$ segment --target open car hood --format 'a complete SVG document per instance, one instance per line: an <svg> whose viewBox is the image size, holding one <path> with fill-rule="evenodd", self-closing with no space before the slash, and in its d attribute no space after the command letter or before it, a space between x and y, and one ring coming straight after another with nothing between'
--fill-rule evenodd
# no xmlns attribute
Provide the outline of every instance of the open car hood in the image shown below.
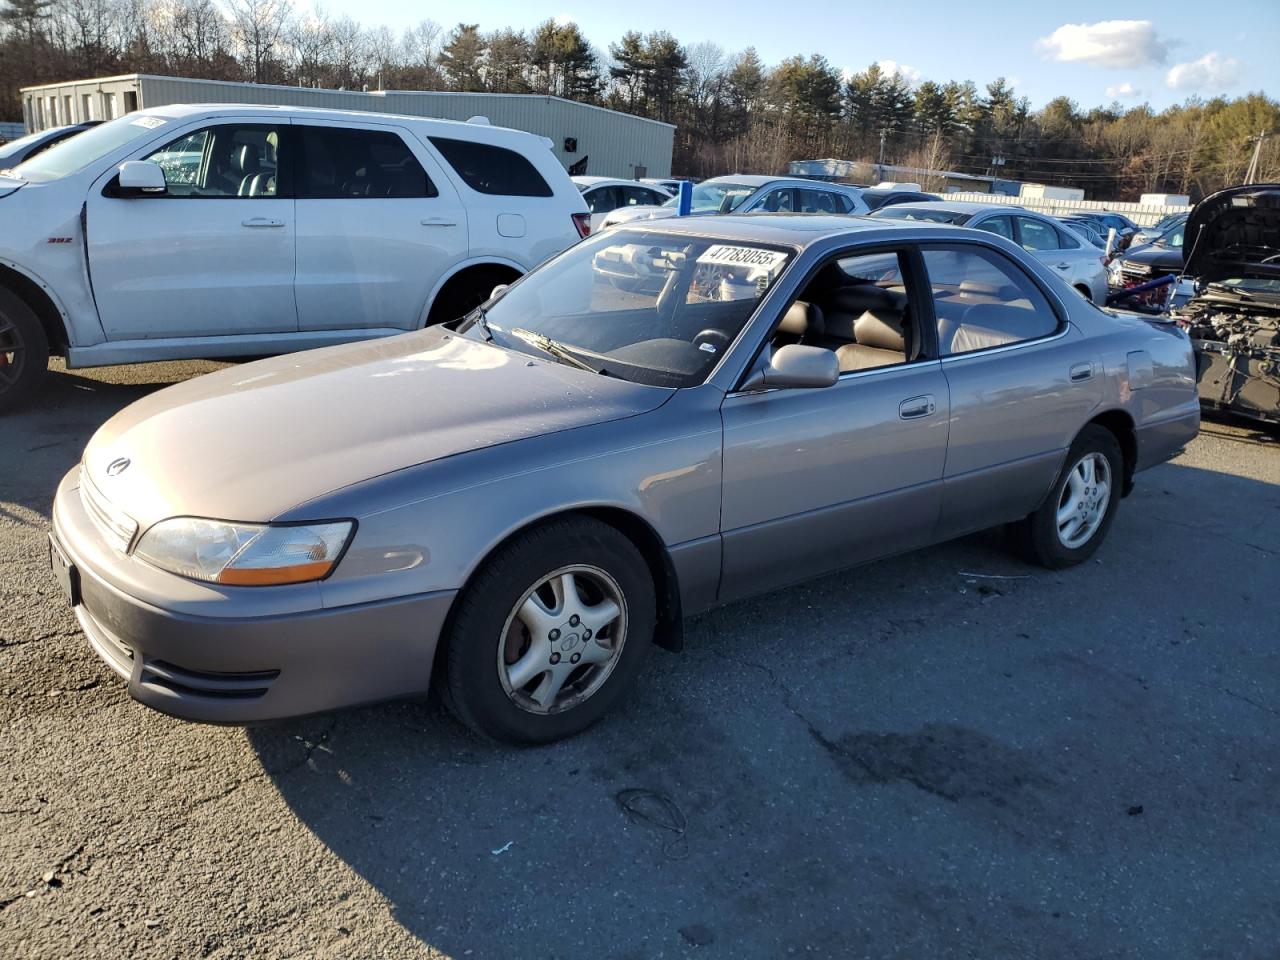
<svg viewBox="0 0 1280 960"><path fill-rule="evenodd" d="M1225 189L1202 200L1193 210L1186 226L1184 246L1186 272L1204 283L1233 279L1280 279L1280 183L1244 185Z"/></svg>

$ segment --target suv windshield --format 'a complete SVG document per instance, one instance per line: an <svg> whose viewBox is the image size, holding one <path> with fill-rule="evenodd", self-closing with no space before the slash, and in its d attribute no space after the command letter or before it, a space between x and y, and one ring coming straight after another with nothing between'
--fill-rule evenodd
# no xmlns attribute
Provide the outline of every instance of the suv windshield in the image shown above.
<svg viewBox="0 0 1280 960"><path fill-rule="evenodd" d="M726 213L731 212L741 205L747 198L755 192L756 188L748 185L722 181L706 181L693 187L691 197L691 213ZM675 208L678 204L678 195L661 206Z"/></svg>
<svg viewBox="0 0 1280 960"><path fill-rule="evenodd" d="M158 117L131 115L96 126L61 142L38 154L13 169L12 174L16 178L35 183L47 182L63 178L115 152L133 140L145 138L168 121Z"/></svg>
<svg viewBox="0 0 1280 960"><path fill-rule="evenodd" d="M638 383L666 387L687 387L702 383L738 335L762 299L792 259L792 251L757 244L635 231L615 228L584 241L520 281L474 316L464 335L480 340L488 335L501 346Z"/></svg>

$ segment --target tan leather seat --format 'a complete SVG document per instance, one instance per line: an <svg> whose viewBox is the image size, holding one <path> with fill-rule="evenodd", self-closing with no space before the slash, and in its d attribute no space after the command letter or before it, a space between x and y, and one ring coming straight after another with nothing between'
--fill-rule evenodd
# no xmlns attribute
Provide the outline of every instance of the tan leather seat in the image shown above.
<svg viewBox="0 0 1280 960"><path fill-rule="evenodd" d="M1041 321L1033 311L1008 304L979 303L965 310L958 321L947 316L940 316L938 325L940 350L945 355L997 347L1028 338L1046 335L1053 330L1048 323Z"/></svg>
<svg viewBox="0 0 1280 960"><path fill-rule="evenodd" d="M906 296L874 285L863 284L854 286L845 286L830 293L826 299L826 323L825 336L832 342L827 344L833 349L856 340L853 328L856 320L869 310L894 310L901 316L905 311L907 300Z"/></svg>
<svg viewBox="0 0 1280 960"><path fill-rule="evenodd" d="M894 309L876 308L864 311L853 323L853 332L856 342L839 347L836 352L840 370L846 372L861 370L906 362L907 357L902 314Z"/></svg>
<svg viewBox="0 0 1280 960"><path fill-rule="evenodd" d="M777 333L786 335L788 342L795 343L803 341L808 342L814 338L823 336L825 329L825 318L822 310L814 304L798 300L793 302L779 323Z"/></svg>

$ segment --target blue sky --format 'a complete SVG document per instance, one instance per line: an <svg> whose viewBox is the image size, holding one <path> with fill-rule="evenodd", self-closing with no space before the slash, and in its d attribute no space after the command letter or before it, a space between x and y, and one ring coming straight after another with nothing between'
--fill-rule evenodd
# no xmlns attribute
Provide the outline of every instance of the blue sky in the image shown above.
<svg viewBox="0 0 1280 960"><path fill-rule="evenodd" d="M860 3L849 0L815 0L794 5L762 0L684 3L601 0L553 0L537 5L509 0L469 0L464 4L424 4L410 0L312 0L334 15L348 14L368 26L383 24L399 29L429 18L448 28L464 18L486 30L509 26L526 29L549 17L572 19L602 52L627 30L669 30L686 44L710 40L732 52L753 44L770 65L791 54L821 53L837 67L858 70L876 61L892 61L912 79L973 79L981 85L1003 74L1037 107L1058 94L1066 94L1086 107L1118 100L1126 104L1149 102L1159 109L1191 96L1237 95L1254 89L1280 96L1280 0L1165 0L1157 5L1078 0L1068 3L1007 2L1003 0Z"/></svg>

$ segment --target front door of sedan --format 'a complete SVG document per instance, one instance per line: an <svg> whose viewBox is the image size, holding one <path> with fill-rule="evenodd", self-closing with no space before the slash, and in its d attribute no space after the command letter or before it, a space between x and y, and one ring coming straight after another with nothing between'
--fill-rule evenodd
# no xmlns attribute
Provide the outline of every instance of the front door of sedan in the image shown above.
<svg viewBox="0 0 1280 960"><path fill-rule="evenodd" d="M720 600L730 600L879 557L921 547L930 541L938 517L947 444L948 390L941 364L917 332L899 358L874 348L880 367L847 362L839 347L858 352L848 331L855 318L837 313L837 302L825 301L830 322L819 321L799 339L835 349L844 370L835 386L819 389L787 389L730 393L723 402L723 488L721 518L723 560ZM922 314L916 303L904 308L911 285L883 271L859 270L857 256L837 261L852 279L870 280L843 302L856 302L864 292L868 304L880 296L913 326ZM818 309L819 294L802 291Z"/></svg>
<svg viewBox="0 0 1280 960"><path fill-rule="evenodd" d="M86 237L93 292L105 333L112 340L279 333L298 329L294 297L295 204L277 160L288 123L254 118L201 126L130 159L153 161L163 169L167 188L163 195L125 197L113 190L113 177L95 184L86 199Z"/></svg>
<svg viewBox="0 0 1280 960"><path fill-rule="evenodd" d="M982 243L924 245L922 257L929 279L938 331L938 345L951 402L948 450L937 539L943 539L1022 518L1037 507L1056 477L1065 451L1102 397L1101 356L1052 304L1038 283L1008 255Z"/></svg>

